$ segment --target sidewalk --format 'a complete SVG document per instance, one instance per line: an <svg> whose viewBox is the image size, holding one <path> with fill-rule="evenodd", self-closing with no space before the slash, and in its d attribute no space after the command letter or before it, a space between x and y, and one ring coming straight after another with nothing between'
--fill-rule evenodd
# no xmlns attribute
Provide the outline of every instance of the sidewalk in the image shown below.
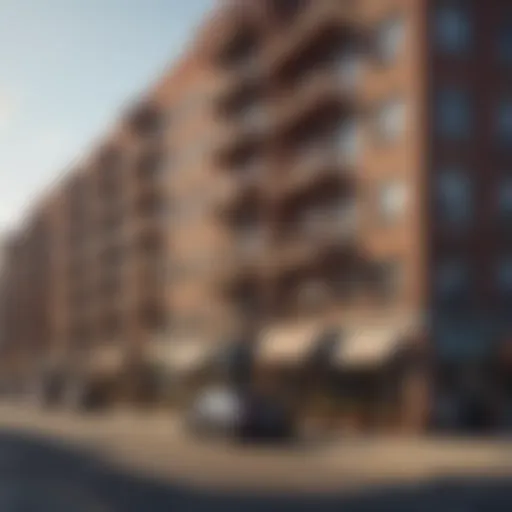
<svg viewBox="0 0 512 512"><path fill-rule="evenodd" d="M381 485L418 482L443 476L512 476L512 443L498 440L408 439L393 438L375 439L345 438L309 446L281 447L242 447L226 443L198 441L183 432L178 418L170 413L115 411L99 415L77 415L61 412L44 412L24 406L0 405L0 428L30 431L79 444L116 464L161 478L209 488L301 492L327 492L370 485Z"/></svg>

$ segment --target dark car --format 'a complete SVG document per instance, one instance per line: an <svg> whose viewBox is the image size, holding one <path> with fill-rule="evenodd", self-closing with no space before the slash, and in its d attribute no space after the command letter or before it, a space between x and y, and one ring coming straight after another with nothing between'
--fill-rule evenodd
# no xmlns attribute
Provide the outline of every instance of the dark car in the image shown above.
<svg viewBox="0 0 512 512"><path fill-rule="evenodd" d="M290 411L282 404L273 397L240 393L228 388L209 388L200 394L187 414L186 421L188 429L197 434L221 437L246 441L263 441L292 439L294 432L294 423Z"/></svg>
<svg viewBox="0 0 512 512"><path fill-rule="evenodd" d="M244 413L241 419L239 435L242 440L265 441L280 441L289 440L294 437L294 425L293 416L290 410L281 402L270 396L255 395L247 397L245 402Z"/></svg>

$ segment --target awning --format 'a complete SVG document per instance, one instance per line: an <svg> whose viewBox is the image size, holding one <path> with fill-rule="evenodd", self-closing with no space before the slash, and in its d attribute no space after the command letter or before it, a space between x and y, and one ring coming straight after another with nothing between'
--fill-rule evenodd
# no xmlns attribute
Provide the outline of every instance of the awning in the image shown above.
<svg viewBox="0 0 512 512"><path fill-rule="evenodd" d="M335 354L335 364L340 367L345 368L369 368L376 367L385 363L391 359L396 352L408 342L413 331L414 323L401 321L394 323L363 325L359 327L355 326L342 331L342 336Z"/></svg>
<svg viewBox="0 0 512 512"><path fill-rule="evenodd" d="M197 370L207 363L212 352L212 344L204 342L203 340L189 339L184 340L169 340L162 342L156 342L152 343L148 352L148 358L152 363L168 369L173 372L184 374L191 373Z"/></svg>
<svg viewBox="0 0 512 512"><path fill-rule="evenodd" d="M318 340L322 331L321 325L317 323L312 323L304 324L300 323L295 325L278 327L271 329L264 333L257 351L257 360L264 363L285 364L299 364L305 360Z"/></svg>
<svg viewBox="0 0 512 512"><path fill-rule="evenodd" d="M125 358L125 354L123 348L119 345L109 345L111 346L97 347L92 349L87 361L87 368L91 373L105 375L110 375L118 373L122 368Z"/></svg>

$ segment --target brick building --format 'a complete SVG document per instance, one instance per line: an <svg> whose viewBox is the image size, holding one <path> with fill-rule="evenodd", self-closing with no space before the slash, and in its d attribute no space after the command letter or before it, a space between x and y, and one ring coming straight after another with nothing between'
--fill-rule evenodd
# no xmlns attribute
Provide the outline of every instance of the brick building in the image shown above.
<svg viewBox="0 0 512 512"><path fill-rule="evenodd" d="M72 353L111 362L140 355L173 365L180 354L189 361L201 356L185 355L191 347L214 347L236 338L255 339L258 362L272 366L301 366L328 330L340 339L328 356L336 368L372 375L372 397L382 385L382 367L411 347L422 356L411 359L399 403L426 404L425 386L413 386L414 376L423 375L428 347L430 404L448 402L456 410L475 386L501 418L510 405L510 370L502 367L498 354L508 334L512 265L507 248L507 219L512 206L507 147L512 137L512 97L507 85L512 63L512 11L506 3L451 0L248 0L221 4L203 26L182 58L121 117L99 147L66 175L35 210L18 236L20 255L9 262L9 276L25 284L8 294L24 304L20 321L10 318L17 347L44 347L44 353L66 358ZM425 407L410 421L425 421Z"/></svg>

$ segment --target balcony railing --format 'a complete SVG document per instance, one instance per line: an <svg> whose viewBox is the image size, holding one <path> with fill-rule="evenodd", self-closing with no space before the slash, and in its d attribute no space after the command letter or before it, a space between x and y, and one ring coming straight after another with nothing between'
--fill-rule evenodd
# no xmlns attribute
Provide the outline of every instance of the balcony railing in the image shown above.
<svg viewBox="0 0 512 512"><path fill-rule="evenodd" d="M234 242L225 251L222 257L218 263L212 270L211 275L216 285L227 288L235 287L236 285L244 282L248 279L260 276L264 272L265 259L267 256L267 247L265 239L260 232L256 233L249 233L243 234L235 238Z"/></svg>
<svg viewBox="0 0 512 512"><path fill-rule="evenodd" d="M219 91L220 95L219 100L224 101L242 87L249 84L255 84L265 79L265 71L262 52L254 52L228 67L228 74Z"/></svg>
<svg viewBox="0 0 512 512"><path fill-rule="evenodd" d="M224 175L218 186L218 188L213 197L212 204L217 213L222 216L236 214L237 212L244 211L255 206L255 202L259 201L260 195L263 190L263 182L264 166L260 164L252 164L235 170L231 170L231 175Z"/></svg>
<svg viewBox="0 0 512 512"><path fill-rule="evenodd" d="M157 105L153 104L148 101L143 101L130 112L127 117L127 124L130 130L137 138L146 140L162 136L165 131L168 119L167 113Z"/></svg>
<svg viewBox="0 0 512 512"><path fill-rule="evenodd" d="M354 93L356 80L353 76L344 75L337 65L325 70L317 70L310 72L309 76L299 85L295 91L276 107L272 114L271 128L277 133L292 128L304 119L332 105L332 113L354 110L356 106Z"/></svg>
<svg viewBox="0 0 512 512"><path fill-rule="evenodd" d="M304 190L309 190L313 184L326 179L344 179L349 177L352 170L354 159L340 148L333 144L326 144L301 152L295 162L291 167L289 173L284 174L275 190L276 197L282 198L299 193Z"/></svg>
<svg viewBox="0 0 512 512"><path fill-rule="evenodd" d="M269 111L265 106L258 106L260 107L248 109L245 113L231 117L220 129L216 145L220 155L227 156L234 153L237 148L242 147L246 144L262 141L271 126Z"/></svg>
<svg viewBox="0 0 512 512"><path fill-rule="evenodd" d="M330 208L305 216L300 225L297 231L306 239L310 241L319 241L325 239L336 241L344 240L353 236L356 226L356 212L354 207L342 206L343 207Z"/></svg>
<svg viewBox="0 0 512 512"><path fill-rule="evenodd" d="M343 5L339 0L314 0L309 2L307 8L303 9L284 37L277 37L267 50L268 58L268 66L271 73L277 72L285 66L288 62L314 42L316 37L322 34L326 27L339 27L340 32L344 30L353 31L350 27L353 26L352 10Z"/></svg>
<svg viewBox="0 0 512 512"><path fill-rule="evenodd" d="M341 206L334 208L330 208L305 215L297 222L294 227L287 235L283 236L279 245L272 250L271 265L274 271L288 270L310 264L319 256L324 255L326 250L344 247L352 242L357 229L357 220L355 207Z"/></svg>

